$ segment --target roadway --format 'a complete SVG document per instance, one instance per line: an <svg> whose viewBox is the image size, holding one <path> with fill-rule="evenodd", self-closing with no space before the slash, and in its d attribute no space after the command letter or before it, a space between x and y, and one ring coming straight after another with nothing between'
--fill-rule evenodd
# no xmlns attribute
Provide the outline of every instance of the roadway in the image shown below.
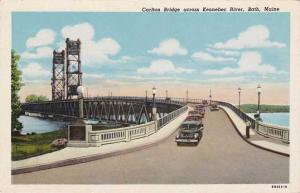
<svg viewBox="0 0 300 193"><path fill-rule="evenodd" d="M30 173L16 175L12 176L12 183L23 184L235 184L268 183L272 184L285 183L289 183L289 158L257 148L245 142L236 132L226 114L222 110L211 112L207 109L204 120L205 129L201 140L198 146L176 146L174 140L177 132L173 134L161 143L146 149L126 154L85 163Z"/></svg>

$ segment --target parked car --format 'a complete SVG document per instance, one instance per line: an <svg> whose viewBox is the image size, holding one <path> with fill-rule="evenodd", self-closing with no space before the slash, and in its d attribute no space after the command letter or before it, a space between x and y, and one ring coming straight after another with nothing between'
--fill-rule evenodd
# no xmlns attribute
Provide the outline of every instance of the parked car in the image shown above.
<svg viewBox="0 0 300 193"><path fill-rule="evenodd" d="M219 111L219 108L217 104L212 104L210 108L211 111Z"/></svg>
<svg viewBox="0 0 300 193"><path fill-rule="evenodd" d="M184 121L181 125L177 136L176 137L175 142L176 140L177 145L184 144L184 143L197 145L201 139L203 134L203 132L202 134L204 128L202 122L198 121Z"/></svg>

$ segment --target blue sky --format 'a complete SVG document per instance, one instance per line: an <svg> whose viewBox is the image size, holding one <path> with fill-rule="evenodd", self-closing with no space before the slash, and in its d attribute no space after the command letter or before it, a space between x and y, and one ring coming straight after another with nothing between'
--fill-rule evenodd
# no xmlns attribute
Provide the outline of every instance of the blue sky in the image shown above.
<svg viewBox="0 0 300 193"><path fill-rule="evenodd" d="M20 67L23 71L23 80L28 87L38 84L50 85L52 62L52 56L50 50L63 48L64 37L81 38L83 46L82 57L84 83L88 86L96 85L106 89L113 89L113 87L125 87L129 85L160 84L211 84L226 85L238 82L242 85L257 84L288 84L289 78L289 63L290 41L289 13L283 13L204 13L111 13L32 13L16 12L12 14L13 26L12 33L13 41L12 47L21 55Z"/></svg>

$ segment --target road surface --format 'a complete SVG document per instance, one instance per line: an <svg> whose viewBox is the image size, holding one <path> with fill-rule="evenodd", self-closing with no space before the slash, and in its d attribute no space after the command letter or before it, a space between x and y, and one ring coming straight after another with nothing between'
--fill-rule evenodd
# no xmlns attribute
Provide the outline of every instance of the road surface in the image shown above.
<svg viewBox="0 0 300 193"><path fill-rule="evenodd" d="M16 175L12 176L12 183L23 184L221 184L229 184L268 183L273 184L289 182L289 158L284 156L273 153L260 149L249 144L242 140L235 130L228 117L222 110L211 112L207 109L204 120L205 129L201 140L198 146L177 146L174 140L177 132L172 135L164 141L150 148L126 154L86 163L29 173Z"/></svg>

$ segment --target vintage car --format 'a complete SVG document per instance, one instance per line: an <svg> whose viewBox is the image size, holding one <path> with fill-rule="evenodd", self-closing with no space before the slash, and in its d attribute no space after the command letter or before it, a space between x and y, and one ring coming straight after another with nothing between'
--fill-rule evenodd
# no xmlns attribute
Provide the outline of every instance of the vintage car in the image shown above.
<svg viewBox="0 0 300 193"><path fill-rule="evenodd" d="M193 111L189 111L188 114L189 115L195 115L199 114L199 112L195 110L191 110Z"/></svg>
<svg viewBox="0 0 300 193"><path fill-rule="evenodd" d="M191 115L197 115L201 117L202 118L204 118L204 114L198 111L197 111L193 110L195 111L189 111L188 115L190 116Z"/></svg>
<svg viewBox="0 0 300 193"><path fill-rule="evenodd" d="M186 144L192 144L197 145L202 137L203 133L202 133L204 128L202 122L200 121L184 121L181 125L179 129L178 135L177 135L175 140L177 143L177 145Z"/></svg>
<svg viewBox="0 0 300 193"><path fill-rule="evenodd" d="M198 121L202 122L202 120L203 116L199 114L193 114L195 115L190 115L186 117L185 121Z"/></svg>
<svg viewBox="0 0 300 193"><path fill-rule="evenodd" d="M208 101L206 100L202 100L202 104L204 105L208 105Z"/></svg>
<svg viewBox="0 0 300 193"><path fill-rule="evenodd" d="M196 106L195 109L195 111L199 111L197 112L202 115L204 118L205 112L205 108L200 108Z"/></svg>
<svg viewBox="0 0 300 193"><path fill-rule="evenodd" d="M196 111L198 109L204 109L206 107L202 104L199 104L195 105L195 107Z"/></svg>
<svg viewBox="0 0 300 193"><path fill-rule="evenodd" d="M219 108L217 104L212 104L210 108L210 111L219 111Z"/></svg>

